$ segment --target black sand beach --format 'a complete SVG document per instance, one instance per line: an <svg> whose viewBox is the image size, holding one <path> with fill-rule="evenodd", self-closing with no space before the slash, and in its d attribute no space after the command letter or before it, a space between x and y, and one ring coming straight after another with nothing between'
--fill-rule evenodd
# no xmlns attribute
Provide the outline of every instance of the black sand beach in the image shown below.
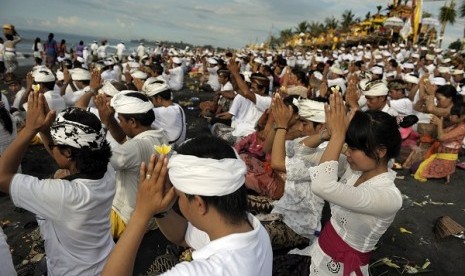
<svg viewBox="0 0 465 276"><path fill-rule="evenodd" d="M436 239L433 230L435 222L439 217L447 215L460 224L465 226L465 174L464 170L457 169L449 185L445 185L443 180L433 180L423 183L414 180L407 171L398 171L397 186L405 196L403 207L398 213L394 222L381 239L372 259L371 275L394 275L416 273L408 267L417 268L417 273L423 272L427 275L463 275L465 270L465 241L454 237L450 237L440 240ZM26 261L34 243L34 239L30 234L38 227L34 224L35 218L31 213L14 207L8 195L1 195L0 200L0 220L9 239L15 265L19 268L18 275L29 275L21 271L28 271L30 261ZM155 257L166 253L168 242L159 231L153 231L146 234L137 258L135 275L145 274L149 269L152 262ZM40 177L47 177L55 171L56 167L52 159L41 146L31 146L28 151L21 166L24 173ZM198 117L198 110L185 108L188 127L187 136L192 137L208 132L206 120ZM174 95L176 102L185 102L194 97L198 97L201 101L210 97L209 93L189 91L189 78L184 89ZM381 262L376 262L385 257L390 258L399 268L390 267ZM23 77L30 68L22 66L17 74ZM43 249L39 247L33 248L37 252L42 253ZM0 89L7 90L6 86L2 82ZM428 259L431 264L425 265Z"/></svg>

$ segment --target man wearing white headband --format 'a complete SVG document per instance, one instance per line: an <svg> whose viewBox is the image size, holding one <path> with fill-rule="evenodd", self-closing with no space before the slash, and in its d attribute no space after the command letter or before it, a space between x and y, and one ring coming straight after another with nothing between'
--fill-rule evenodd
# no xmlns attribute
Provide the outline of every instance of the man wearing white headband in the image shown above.
<svg viewBox="0 0 465 276"><path fill-rule="evenodd" d="M27 110L27 104L22 104L28 100L29 94L34 91L43 94L45 98L50 109L59 112L63 111L66 107L65 101L62 97L59 92L54 90L55 82L55 77L52 71L48 69L40 68L28 74L27 79L26 92L23 97L20 104Z"/></svg>
<svg viewBox="0 0 465 276"><path fill-rule="evenodd" d="M184 72L182 68L182 61L181 59L177 57L172 57L174 58L171 58L169 67L166 67L163 75L165 79L169 80L168 84L173 91L177 91L181 90L183 86L184 76Z"/></svg>
<svg viewBox="0 0 465 276"><path fill-rule="evenodd" d="M155 157L152 158L147 170L142 165L140 189L136 209L125 233L119 241L108 262L102 275L131 275L138 246L144 233L144 228L148 220L155 215L159 227L168 240L176 244L193 248L192 261L179 263L162 275L219 275L270 276L272 272L272 252L269 236L257 218L247 212L247 193L244 184L246 169L245 163L238 157L236 152L223 140L214 137L199 137L185 142L178 149L178 153L171 156L168 163L166 157L160 156L155 165ZM183 217L169 207L176 195L179 197L178 204ZM167 169L170 181L174 187L165 192L165 179Z"/></svg>
<svg viewBox="0 0 465 276"><path fill-rule="evenodd" d="M0 191L9 193L15 206L25 209L37 215L41 234L45 241L46 265L49 275L95 275L100 274L108 256L114 245L110 232L109 214L115 191L114 176L106 171L111 154L110 148L106 140L101 123L95 115L77 108L67 109L53 120L56 113L52 111L46 114L46 101L41 93L34 93L29 97L26 124L17 137L3 153L0 159ZM31 140L41 130L47 130L40 134L47 150L52 156L59 168L68 171L69 175L60 179L42 179L16 172Z"/></svg>
<svg viewBox="0 0 465 276"><path fill-rule="evenodd" d="M246 136L254 132L256 123L263 113L271 105L271 97L267 96L269 87L269 79L264 75L260 73L253 73L251 76L251 84L250 88L242 78L239 72L239 66L234 62L230 62L228 67L238 87L235 91L239 94L234 99L229 110L229 111L218 114L216 116L222 119L232 119L231 127L221 123L217 123L213 125L211 131L213 135L226 140L230 143L233 144L241 138ZM232 59L236 59L234 55Z"/></svg>
<svg viewBox="0 0 465 276"><path fill-rule="evenodd" d="M152 81L145 83L141 91L148 96L154 106L155 121L151 124L154 129L164 129L170 144L180 145L185 140L186 134L186 119L182 107L172 101L172 93L167 83L161 80L152 79Z"/></svg>
<svg viewBox="0 0 465 276"><path fill-rule="evenodd" d="M114 238L118 238L124 230L134 209L137 190L138 186L139 166L141 162L148 162L153 151L154 145L168 144L168 141L162 129L152 129L151 126L155 118L153 110L153 105L146 96L136 91L121 91L111 98L110 107L106 105L107 98L103 95L98 95L95 102L98 109L102 122L108 129L115 140L119 143L112 148L112 157L109 162L116 171L116 194L113 203L111 218L112 234ZM114 114L116 112L118 121L116 120Z"/></svg>

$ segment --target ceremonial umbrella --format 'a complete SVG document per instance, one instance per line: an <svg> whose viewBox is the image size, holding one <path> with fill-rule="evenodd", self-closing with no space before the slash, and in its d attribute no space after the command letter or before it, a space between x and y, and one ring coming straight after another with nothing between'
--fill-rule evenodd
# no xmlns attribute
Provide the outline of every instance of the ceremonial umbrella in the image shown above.
<svg viewBox="0 0 465 276"><path fill-rule="evenodd" d="M391 18L387 18L384 22L384 26L387 26L400 27L404 25L404 23L402 19L397 17L389 17Z"/></svg>

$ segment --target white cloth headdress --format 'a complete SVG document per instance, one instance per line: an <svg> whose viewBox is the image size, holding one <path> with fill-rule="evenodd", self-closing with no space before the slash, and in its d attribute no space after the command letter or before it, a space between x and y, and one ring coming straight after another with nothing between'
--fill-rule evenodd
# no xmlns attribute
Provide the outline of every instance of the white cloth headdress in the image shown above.
<svg viewBox="0 0 465 276"><path fill-rule="evenodd" d="M112 97L119 93L120 91L114 87L110 80L105 80L103 86L99 89L99 93L103 93L104 94Z"/></svg>
<svg viewBox="0 0 465 276"><path fill-rule="evenodd" d="M100 149L104 143L106 135L105 131L103 127L98 131L91 127L74 121L70 121L65 119L63 115L73 113L77 108L69 108L58 114L55 120L50 129L51 137L57 144L62 145L67 145L76 148L81 148L88 147L91 149Z"/></svg>
<svg viewBox="0 0 465 276"><path fill-rule="evenodd" d="M294 99L293 104L297 106L299 110L299 116L307 120L314 122L321 123L325 123L325 118L324 103L306 99L299 99L301 100Z"/></svg>
<svg viewBox="0 0 465 276"><path fill-rule="evenodd" d="M245 183L246 166L240 157L234 158L226 158L221 160L209 158L201 158L191 155L174 154L170 157L168 167L168 173L171 182L176 189L186 194L206 196L222 196L230 194L239 189Z"/></svg>
<svg viewBox="0 0 465 276"><path fill-rule="evenodd" d="M117 113L126 114L140 114L145 113L154 108L153 104L149 101L144 101L136 97L128 96L127 93L141 93L137 91L132 91L126 90L128 91L122 91L114 96L111 100L110 105L114 108Z"/></svg>

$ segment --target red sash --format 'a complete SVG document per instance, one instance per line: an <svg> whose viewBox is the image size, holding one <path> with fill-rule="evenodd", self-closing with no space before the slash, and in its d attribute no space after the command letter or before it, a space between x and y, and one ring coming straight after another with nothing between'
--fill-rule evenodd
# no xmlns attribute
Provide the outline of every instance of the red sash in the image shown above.
<svg viewBox="0 0 465 276"><path fill-rule="evenodd" d="M366 253L364 253L354 249L345 242L337 233L332 225L330 221L325 225L322 231L318 240L319 245L323 252L332 258L334 261L343 263L344 267L343 274L345 276L349 276L351 272L355 272L359 276L363 276L363 275L359 267L369 264L372 253L371 251Z"/></svg>

